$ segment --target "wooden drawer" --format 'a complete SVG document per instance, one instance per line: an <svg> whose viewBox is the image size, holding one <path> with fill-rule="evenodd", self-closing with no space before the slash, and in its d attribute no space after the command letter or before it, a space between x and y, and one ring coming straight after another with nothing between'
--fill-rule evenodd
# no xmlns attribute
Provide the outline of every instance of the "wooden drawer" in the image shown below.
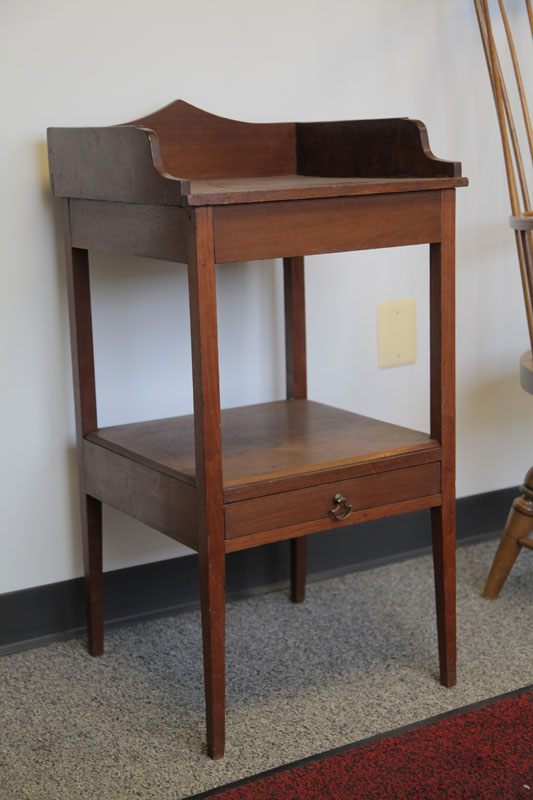
<svg viewBox="0 0 533 800"><path fill-rule="evenodd" d="M420 498L438 495L441 490L441 476L440 461L432 463L344 480L228 504L225 509L226 540L302 524L316 522L319 530L350 524L354 512ZM335 504L334 497L339 492L352 506L352 515L343 520L334 519L331 512ZM346 509L344 505L338 513L342 514Z"/></svg>

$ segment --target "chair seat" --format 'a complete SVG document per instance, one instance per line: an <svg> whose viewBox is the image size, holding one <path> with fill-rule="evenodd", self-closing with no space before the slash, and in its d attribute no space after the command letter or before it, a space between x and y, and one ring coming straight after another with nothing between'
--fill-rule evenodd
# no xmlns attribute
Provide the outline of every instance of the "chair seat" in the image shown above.
<svg viewBox="0 0 533 800"><path fill-rule="evenodd" d="M511 216L509 219L510 226L515 230L533 230L533 212L527 211L517 216Z"/></svg>
<svg viewBox="0 0 533 800"><path fill-rule="evenodd" d="M533 395L533 358L532 351L528 350L523 354L520 360L520 379L522 388L529 393Z"/></svg>

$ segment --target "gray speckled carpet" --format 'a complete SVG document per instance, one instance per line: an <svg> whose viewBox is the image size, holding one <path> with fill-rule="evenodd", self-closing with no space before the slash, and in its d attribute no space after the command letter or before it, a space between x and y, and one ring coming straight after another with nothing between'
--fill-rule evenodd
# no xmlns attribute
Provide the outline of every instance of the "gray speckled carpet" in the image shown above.
<svg viewBox="0 0 533 800"><path fill-rule="evenodd" d="M521 554L498 600L485 602L480 596L496 545L496 540L458 550L458 685L452 689L441 688L437 679L437 654L431 558L426 557L309 584L305 605L291 605L285 592L275 592L228 604L227 682L228 698L226 758L215 763L206 757L204 747L203 688L199 612L192 611L176 616L116 629L106 634L106 654L97 660L89 657L80 639L6 656L0 660L0 799L5 800L133 800L176 800L258 772L532 683L533 645L533 559L529 553Z"/></svg>

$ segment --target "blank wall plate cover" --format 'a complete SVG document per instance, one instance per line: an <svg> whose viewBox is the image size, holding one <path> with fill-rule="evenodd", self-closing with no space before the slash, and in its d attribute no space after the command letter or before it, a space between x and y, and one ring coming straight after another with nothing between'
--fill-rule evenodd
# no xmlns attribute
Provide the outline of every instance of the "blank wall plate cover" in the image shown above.
<svg viewBox="0 0 533 800"><path fill-rule="evenodd" d="M378 362L380 368L404 365L416 362L416 302L414 298L402 300L378 303Z"/></svg>

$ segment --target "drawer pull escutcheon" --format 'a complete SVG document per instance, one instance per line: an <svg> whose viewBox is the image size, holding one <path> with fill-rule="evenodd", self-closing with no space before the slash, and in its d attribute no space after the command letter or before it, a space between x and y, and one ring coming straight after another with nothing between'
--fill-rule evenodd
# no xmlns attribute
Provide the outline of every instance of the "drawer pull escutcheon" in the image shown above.
<svg viewBox="0 0 533 800"><path fill-rule="evenodd" d="M348 518L352 512L352 504L347 502L345 497L340 493L336 493L333 498L335 504L331 511L331 515L337 520L344 520ZM342 513L339 513L343 505L346 510Z"/></svg>

